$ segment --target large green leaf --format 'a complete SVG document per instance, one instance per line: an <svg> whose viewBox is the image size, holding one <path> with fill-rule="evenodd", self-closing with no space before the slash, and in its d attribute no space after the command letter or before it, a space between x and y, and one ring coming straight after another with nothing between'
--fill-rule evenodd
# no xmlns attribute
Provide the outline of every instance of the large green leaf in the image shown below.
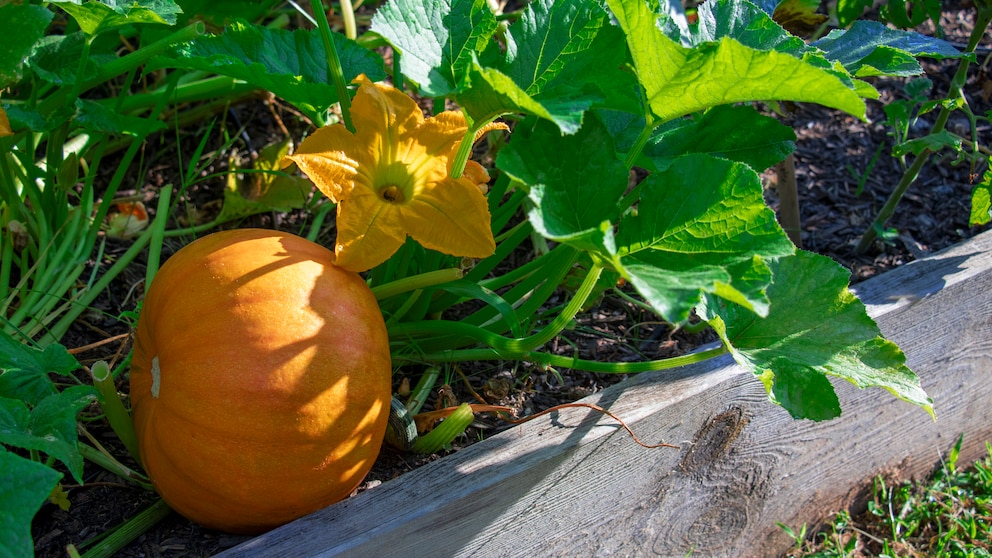
<svg viewBox="0 0 992 558"><path fill-rule="evenodd" d="M481 52L497 28L496 19L485 0L391 0L379 9L373 18L372 30L383 36L402 53L401 63L403 75L418 84L421 94L433 97L450 96L465 89L465 80L473 61L473 53Z"/></svg>
<svg viewBox="0 0 992 558"><path fill-rule="evenodd" d="M570 110L565 111L559 118L534 99L508 76L497 69L481 67L477 60L473 60L464 81L467 86L464 92L453 96L466 114L471 123L488 122L504 114L515 113L533 114L541 118L553 121L568 130L578 129L581 114L577 116Z"/></svg>
<svg viewBox="0 0 992 558"><path fill-rule="evenodd" d="M790 55L775 51L759 51L745 46L736 40L725 37L716 42L706 42L691 48L683 47L666 36L656 24L656 16L643 0L608 0L610 7L625 31L640 83L644 89L651 110L661 122L718 105L761 100L786 100L816 103L845 111L861 118L865 118L865 105L859 95L838 77L829 72Z"/></svg>
<svg viewBox="0 0 992 558"><path fill-rule="evenodd" d="M727 37L734 39L746 46L758 50L775 50L799 57L811 49L801 39L790 34L767 13L754 4L746 0L719 0L702 3L697 10L699 22L693 38L693 45L709 41L714 41Z"/></svg>
<svg viewBox="0 0 992 558"><path fill-rule="evenodd" d="M48 25L54 14L43 6L19 3L4 3L0 8L0 29L12 30L16 29L17 33L7 33L0 45L0 89L15 82L21 78L23 61L28 57L35 45L44 35Z"/></svg>
<svg viewBox="0 0 992 558"><path fill-rule="evenodd" d="M34 462L4 450L0 446L0 556L9 557L26 557L34 555L31 531L32 519L62 477L60 473L42 464Z"/></svg>
<svg viewBox="0 0 992 558"><path fill-rule="evenodd" d="M529 4L520 19L508 29L505 59L495 65L548 111L564 133L573 133L578 129L583 113L593 105L622 107L639 112L635 81L631 73L623 70L626 54L622 31L609 24L606 11L596 3L579 0L540 0Z"/></svg>
<svg viewBox="0 0 992 558"><path fill-rule="evenodd" d="M905 364L905 357L895 344L882 338L876 324L867 314L864 306L848 288L849 272L825 256L801 251L792 256L779 259L771 264L775 281L766 291L772 305L767 316L761 317L739 306L709 296L701 312L722 338L738 362L760 378L773 401L783 406L793 417L823 420L839 416L840 406L826 375L844 379L861 388L882 387L901 399L920 406L933 415L932 402L922 389L918 378Z"/></svg>
<svg viewBox="0 0 992 558"><path fill-rule="evenodd" d="M38 450L63 462L76 481L82 484L83 459L78 450L78 438L76 426L76 416L82 408L96 400L96 388L86 385L70 387L43 400L30 411L22 401L0 397L0 443L29 450Z"/></svg>
<svg viewBox="0 0 992 558"><path fill-rule="evenodd" d="M912 57L927 57L939 59L956 58L963 56L954 46L943 40L925 36L919 33L897 30L874 21L858 20L847 29L837 29L812 44L823 52L828 59L839 62L853 75L859 76L882 75L917 75L922 71L918 63Z"/></svg>
<svg viewBox="0 0 992 558"><path fill-rule="evenodd" d="M47 397L56 393L56 388L47 374L51 373L66 375L80 367L79 363L62 345L56 344L49 345L42 350L29 347L17 341L4 332L0 331L0 397L4 397L22 400L31 405L35 405Z"/></svg>
<svg viewBox="0 0 992 558"><path fill-rule="evenodd" d="M77 0L52 0L73 17L83 32L91 36L114 29L134 24L158 24L171 25L175 23L178 15L183 10L172 0L108 0L81 2Z"/></svg>
<svg viewBox="0 0 992 558"><path fill-rule="evenodd" d="M765 204L759 179L756 173L746 165L702 154L690 154L677 159L664 171L652 174L644 180L636 214L621 220L616 242L622 270L641 295L667 320L677 322L686 320L692 307L700 301L703 293L711 293L734 302L760 314L767 313L768 302L763 291L772 278L764 259L791 254L795 249Z"/></svg>
<svg viewBox="0 0 992 558"><path fill-rule="evenodd" d="M577 134L563 137L553 125L544 121L532 120L534 127L518 126L509 145L501 151L496 165L516 180L525 184L533 206L528 213L534 228L547 238L575 244L584 249L601 249L598 241L619 217L618 205L628 184L628 172L623 163L616 158L611 137L603 124L596 117L590 117Z"/></svg>
<svg viewBox="0 0 992 558"><path fill-rule="evenodd" d="M595 37L607 21L607 14L597 3L580 0L537 0L529 4L519 20L509 28L507 43L507 63L504 72L531 94L537 94L556 78L565 66L576 60L580 60L596 53L588 51Z"/></svg>
<svg viewBox="0 0 992 558"><path fill-rule="evenodd" d="M332 105L338 101L337 92L329 76L323 43L316 31L308 30L287 31L262 27L237 20L226 28L222 35L204 35L177 48L170 58L160 57L155 61L155 67L174 67L199 70L237 78L273 93L293 104L312 117L320 116ZM385 79L382 57L335 32L332 36L340 58L346 80L351 81L360 74L366 74L373 82Z"/></svg>
<svg viewBox="0 0 992 558"><path fill-rule="evenodd" d="M793 129L783 125L776 119L762 115L751 107L722 105L708 110L698 118L680 120L677 125L660 130L642 152L649 170L665 170L676 158L689 153L708 153L715 156L745 163L760 172L784 159L795 150L795 133Z"/></svg>

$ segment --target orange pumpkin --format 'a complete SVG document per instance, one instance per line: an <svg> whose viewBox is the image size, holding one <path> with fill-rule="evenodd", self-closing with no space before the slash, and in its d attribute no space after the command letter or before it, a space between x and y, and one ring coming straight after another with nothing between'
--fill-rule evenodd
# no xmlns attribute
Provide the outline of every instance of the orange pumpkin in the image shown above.
<svg viewBox="0 0 992 558"><path fill-rule="evenodd" d="M385 325L376 301L360 275L333 266L331 251L299 237L274 231L242 229L211 234L183 247L162 266L146 296L139 319L131 371L131 401L143 465L160 495L173 509L204 526L236 533L259 533L343 499L360 484L377 457L385 432L391 397L391 365Z"/></svg>

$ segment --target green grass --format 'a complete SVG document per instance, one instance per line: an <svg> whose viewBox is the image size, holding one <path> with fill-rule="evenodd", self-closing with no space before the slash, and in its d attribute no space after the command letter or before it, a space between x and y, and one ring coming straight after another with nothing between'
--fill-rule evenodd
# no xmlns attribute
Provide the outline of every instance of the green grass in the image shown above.
<svg viewBox="0 0 992 558"><path fill-rule="evenodd" d="M957 467L960 439L944 463L930 478L920 482L887 483L880 476L873 481L872 496L865 512L854 517L844 510L833 515L832 522L824 529L808 538L805 524L798 532L784 525L780 525L796 542L796 547L787 555L791 557L821 558L875 556L944 557L980 558L992 556L992 444L986 443L988 455L964 471Z"/></svg>

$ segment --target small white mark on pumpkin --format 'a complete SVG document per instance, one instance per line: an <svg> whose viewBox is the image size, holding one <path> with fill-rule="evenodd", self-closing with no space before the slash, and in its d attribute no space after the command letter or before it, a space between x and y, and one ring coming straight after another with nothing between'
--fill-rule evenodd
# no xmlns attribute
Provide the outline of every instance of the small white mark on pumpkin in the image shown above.
<svg viewBox="0 0 992 558"><path fill-rule="evenodd" d="M152 365L151 369L152 381L151 391L153 398L158 398L160 390L160 377L161 375L158 355L156 355L152 360Z"/></svg>

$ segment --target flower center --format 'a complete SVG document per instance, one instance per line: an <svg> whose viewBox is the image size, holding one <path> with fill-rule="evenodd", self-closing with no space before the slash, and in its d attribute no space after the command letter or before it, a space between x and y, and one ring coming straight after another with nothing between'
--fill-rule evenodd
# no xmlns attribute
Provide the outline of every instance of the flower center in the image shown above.
<svg viewBox="0 0 992 558"><path fill-rule="evenodd" d="M383 200L392 203L401 203L407 200L406 199L403 190L395 185L388 185L378 191L380 196Z"/></svg>

